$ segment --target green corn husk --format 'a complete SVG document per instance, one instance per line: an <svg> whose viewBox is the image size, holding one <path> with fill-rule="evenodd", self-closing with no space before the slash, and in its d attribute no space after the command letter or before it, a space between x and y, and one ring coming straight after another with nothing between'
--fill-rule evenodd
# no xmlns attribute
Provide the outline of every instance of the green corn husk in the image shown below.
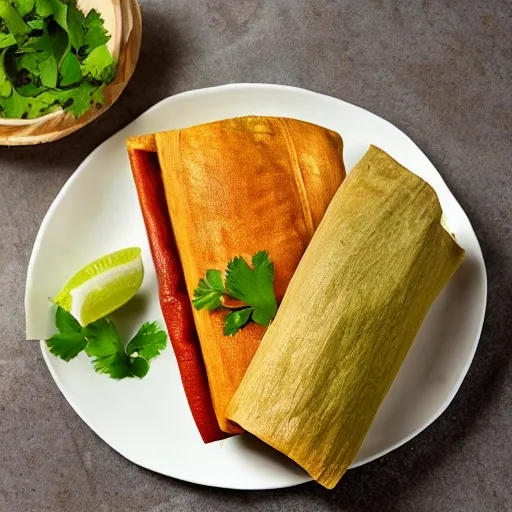
<svg viewBox="0 0 512 512"><path fill-rule="evenodd" d="M228 409L228 417L245 429L300 464L312 477L328 489L334 487L355 458L378 409L393 381L433 301L461 263L465 253L441 224L442 211L436 193L427 183L400 165L382 150L372 146L337 192L294 274L274 322L267 331Z"/></svg>

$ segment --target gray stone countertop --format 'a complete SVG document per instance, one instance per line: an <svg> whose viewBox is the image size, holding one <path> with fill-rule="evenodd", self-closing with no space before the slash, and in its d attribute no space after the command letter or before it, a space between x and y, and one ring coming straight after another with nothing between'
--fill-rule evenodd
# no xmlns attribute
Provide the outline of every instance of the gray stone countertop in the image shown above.
<svg viewBox="0 0 512 512"><path fill-rule="evenodd" d="M87 128L57 143L29 148L0 148L0 512L38 512L297 511L426 511L511 511L512 507L512 4L511 0L482 1L414 0L406 1L288 0L147 0L142 2L143 46L137 71L121 99L109 112ZM159 100L178 92L232 82L265 82L299 86L353 102L385 118L404 130L432 160L466 211L481 243L489 275L488 310L479 349L459 394L441 418L412 441L383 458L347 473L335 490L328 491L313 483L285 490L265 492L239 492L200 487L158 475L130 463L104 443L80 420L56 387L44 363L38 346L24 341L23 297L26 268L39 225L53 198L83 159L100 143Z"/></svg>

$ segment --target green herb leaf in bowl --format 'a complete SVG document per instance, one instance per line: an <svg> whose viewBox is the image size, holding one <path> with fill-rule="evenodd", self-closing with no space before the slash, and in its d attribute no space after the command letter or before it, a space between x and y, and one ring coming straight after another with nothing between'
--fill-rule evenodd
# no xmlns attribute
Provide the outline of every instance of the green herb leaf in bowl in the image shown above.
<svg viewBox="0 0 512 512"><path fill-rule="evenodd" d="M91 10L86 15L79 10L75 0L0 0L0 117L7 118L33 119L62 108L78 118L94 107L104 104L103 88L114 79L116 64L106 45L110 38L104 27L104 21L97 11Z"/></svg>

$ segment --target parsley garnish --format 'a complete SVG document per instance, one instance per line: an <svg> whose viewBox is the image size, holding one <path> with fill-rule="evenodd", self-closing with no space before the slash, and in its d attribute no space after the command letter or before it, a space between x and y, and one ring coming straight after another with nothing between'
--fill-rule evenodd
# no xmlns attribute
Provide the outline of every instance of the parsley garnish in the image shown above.
<svg viewBox="0 0 512 512"><path fill-rule="evenodd" d="M167 335L156 322L144 323L125 349L122 344L115 326L111 320L104 318L82 327L70 313L58 306L56 311L55 322L59 332L50 338L46 342L50 352L65 361L69 361L78 355L83 349L92 360L93 367L97 373L103 373L114 379L120 379L128 377L144 377L149 370L151 360L159 355L162 350L166 347Z"/></svg>
<svg viewBox="0 0 512 512"><path fill-rule="evenodd" d="M87 346L87 341L83 334L83 329L73 316L59 306L56 312L55 322L57 327L60 332L47 340L47 345L50 351L55 355L68 362L79 354Z"/></svg>
<svg viewBox="0 0 512 512"><path fill-rule="evenodd" d="M222 303L221 300L222 296L225 292L224 283L223 283L221 271L217 270L211 270L211 269L206 272L205 278L200 279L198 286L194 292L194 300L192 301L195 308L199 310L205 308L211 310L221 307Z"/></svg>
<svg viewBox="0 0 512 512"><path fill-rule="evenodd" d="M228 264L224 284L221 271L209 269L206 273L205 278L201 279L194 293L193 304L196 309L203 309L214 310L219 308L236 309L225 316L224 335L234 335L251 320L266 327L275 316L277 311L277 304L273 288L274 276L274 268L267 251L260 251L252 257L252 269L242 257L235 257ZM223 300L226 296L238 301L235 307L227 307L227 301Z"/></svg>
<svg viewBox="0 0 512 512"><path fill-rule="evenodd" d="M103 87L114 79L115 64L106 44L110 38L105 29L103 20L97 11L91 10L86 16L76 7L76 0L0 0L0 117L15 118L35 118L51 112L60 107L79 117L89 110L91 106L104 104Z"/></svg>

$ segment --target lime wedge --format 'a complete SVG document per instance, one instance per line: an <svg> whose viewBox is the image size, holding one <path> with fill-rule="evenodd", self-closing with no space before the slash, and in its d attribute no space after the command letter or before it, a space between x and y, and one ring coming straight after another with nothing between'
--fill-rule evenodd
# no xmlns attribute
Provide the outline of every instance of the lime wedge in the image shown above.
<svg viewBox="0 0 512 512"><path fill-rule="evenodd" d="M72 277L53 301L69 312L84 326L107 315L120 307L131 299L141 286L144 274L140 248L133 247L121 250L102 257L89 264Z"/></svg>

